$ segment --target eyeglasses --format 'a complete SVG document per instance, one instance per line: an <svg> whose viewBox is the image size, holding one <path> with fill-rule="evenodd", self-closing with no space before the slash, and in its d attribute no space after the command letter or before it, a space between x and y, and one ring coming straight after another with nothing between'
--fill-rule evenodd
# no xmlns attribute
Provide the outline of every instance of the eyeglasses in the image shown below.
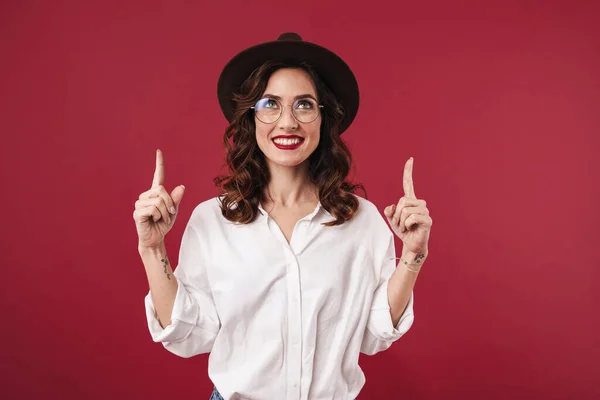
<svg viewBox="0 0 600 400"><path fill-rule="evenodd" d="M256 118L260 121L266 124L271 124L277 122L281 117L285 108L280 101L274 98L267 97L259 100L254 106L249 108L254 110ZM292 106L292 114L297 121L303 123L309 123L315 121L318 117L323 106L317 103L314 99L308 98L295 100Z"/></svg>

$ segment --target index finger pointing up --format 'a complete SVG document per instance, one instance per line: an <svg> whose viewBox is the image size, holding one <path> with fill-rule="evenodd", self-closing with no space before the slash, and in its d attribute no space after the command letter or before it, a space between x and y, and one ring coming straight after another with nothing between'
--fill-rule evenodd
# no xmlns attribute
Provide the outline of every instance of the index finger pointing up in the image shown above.
<svg viewBox="0 0 600 400"><path fill-rule="evenodd" d="M406 163L404 168L403 179L403 186L405 197L412 198L416 199L413 182L412 176L414 159L411 157Z"/></svg>
<svg viewBox="0 0 600 400"><path fill-rule="evenodd" d="M156 155L156 164L154 176L152 186L152 188L156 187L160 185L164 185L165 173L165 168L163 156L162 151L157 150Z"/></svg>

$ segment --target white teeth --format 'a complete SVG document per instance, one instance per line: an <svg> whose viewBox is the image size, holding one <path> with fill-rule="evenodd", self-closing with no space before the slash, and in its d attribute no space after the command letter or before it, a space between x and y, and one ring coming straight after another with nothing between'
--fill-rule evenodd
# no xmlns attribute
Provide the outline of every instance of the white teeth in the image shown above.
<svg viewBox="0 0 600 400"><path fill-rule="evenodd" d="M289 139L281 138L278 138L274 139L274 142L281 145L292 145L300 143L301 140L298 138Z"/></svg>

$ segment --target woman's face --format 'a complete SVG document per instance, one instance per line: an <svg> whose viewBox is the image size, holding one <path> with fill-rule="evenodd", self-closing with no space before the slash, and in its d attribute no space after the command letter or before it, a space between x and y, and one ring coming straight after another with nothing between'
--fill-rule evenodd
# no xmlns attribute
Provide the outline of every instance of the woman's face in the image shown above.
<svg viewBox="0 0 600 400"><path fill-rule="evenodd" d="M269 124L262 122L255 116L256 138L259 147L262 151L270 168L276 166L295 167L303 164L317 147L320 137L321 116L320 112L314 121L307 123L298 122L292 113L292 104L299 99L311 98L318 103L316 89L310 75L302 69L283 68L274 72L270 77L262 98L268 97L277 99L283 107L283 113L277 122ZM305 102L299 102L300 108L306 108L311 103ZM266 106L271 107L277 103L271 102Z"/></svg>

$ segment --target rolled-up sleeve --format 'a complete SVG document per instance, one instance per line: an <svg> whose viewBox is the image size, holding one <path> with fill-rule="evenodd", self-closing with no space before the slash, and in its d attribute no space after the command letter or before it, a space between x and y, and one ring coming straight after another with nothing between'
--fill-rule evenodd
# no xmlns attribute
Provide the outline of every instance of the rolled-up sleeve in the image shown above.
<svg viewBox="0 0 600 400"><path fill-rule="evenodd" d="M393 326L390 310L387 291L389 280L396 267L395 252L393 234L387 230L390 234L387 241L387 246L385 250L377 253L384 256L381 258L375 258L376 262L382 262L382 267L377 287L374 292L369 315L361 347L361 352L370 355L385 350L408 331L412 325L414 320L414 312L413 308L414 300L414 292L412 292L408 303L397 325Z"/></svg>
<svg viewBox="0 0 600 400"><path fill-rule="evenodd" d="M173 274L177 280L178 286L171 317L171 324L163 329L158 320L150 291L145 298L145 305L148 327L153 341L162 343L165 348L176 355L187 358L199 354L210 352L215 339L220 329L220 322L211 291L202 256L202 242L194 225L195 219L199 217L193 213L183 235L179 255L178 264Z"/></svg>

